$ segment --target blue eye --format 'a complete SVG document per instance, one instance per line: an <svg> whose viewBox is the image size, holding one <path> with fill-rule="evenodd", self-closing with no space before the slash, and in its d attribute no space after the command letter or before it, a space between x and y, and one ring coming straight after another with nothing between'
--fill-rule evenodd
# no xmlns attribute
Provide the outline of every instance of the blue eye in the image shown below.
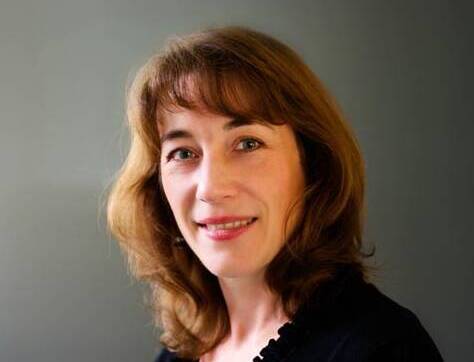
<svg viewBox="0 0 474 362"><path fill-rule="evenodd" d="M166 158L167 160L168 161L172 159L173 159L175 154L188 155L193 153L189 150L182 148L178 148L169 153ZM187 160L188 158L186 157L184 158L179 158L176 160Z"/></svg>
<svg viewBox="0 0 474 362"><path fill-rule="evenodd" d="M188 149L184 148L177 148L169 153L166 157L167 162L171 160L181 162L185 162L196 157L193 152ZM241 145L241 144L246 145L243 149L238 146L238 150L244 152L250 152L259 148L260 148L263 143L253 138L242 138L238 144ZM182 157L175 158L175 155L181 155Z"/></svg>
<svg viewBox="0 0 474 362"><path fill-rule="evenodd" d="M245 138L241 140L240 140L239 144L253 145L257 145L256 146L252 146L249 148L243 150L244 152L248 152L253 150L259 148L261 144L261 142L255 139L251 138Z"/></svg>

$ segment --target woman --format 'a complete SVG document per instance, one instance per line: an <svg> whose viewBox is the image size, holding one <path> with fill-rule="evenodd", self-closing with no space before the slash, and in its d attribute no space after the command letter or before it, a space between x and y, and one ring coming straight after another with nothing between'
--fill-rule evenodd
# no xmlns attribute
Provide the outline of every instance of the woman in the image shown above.
<svg viewBox="0 0 474 362"><path fill-rule="evenodd" d="M153 57L139 72L130 90L127 110L132 139L129 155L110 194L108 209L109 227L127 254L132 274L150 284L150 299L156 324L163 331L160 340L165 347L157 357L156 361L379 361L442 361L441 357L431 338L413 313L382 294L368 279L375 269L367 265L364 259L374 254L362 251L364 188L364 167L356 140L333 100L318 79L293 50L270 36L244 27L222 27L173 39L163 52Z"/></svg>

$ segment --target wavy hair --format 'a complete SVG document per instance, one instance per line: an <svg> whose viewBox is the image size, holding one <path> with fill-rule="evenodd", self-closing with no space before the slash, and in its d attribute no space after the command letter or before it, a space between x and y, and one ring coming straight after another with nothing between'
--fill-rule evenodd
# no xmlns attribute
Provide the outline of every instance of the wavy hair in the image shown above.
<svg viewBox="0 0 474 362"><path fill-rule="evenodd" d="M225 302L216 276L209 272L188 246L176 247L174 241L180 232L162 187L159 164L161 148L157 124L166 112L178 107L189 109L203 108L215 114L252 119L273 124L289 124L295 133L305 173L306 185L302 199L302 216L282 248L266 269L265 279L269 287L280 299L285 312L291 318L317 287L332 277L342 265L354 268L366 279L376 268L365 263L364 259L374 255L375 247L369 254L363 250L364 200L365 174L360 149L354 136L335 101L317 77L294 50L269 35L245 27L229 26L208 29L185 36L171 38L161 52L153 56L138 72L127 94L127 115L131 141L129 153L109 193L107 208L108 229L115 236L128 259L129 269L134 277L150 286L147 302L151 306L155 324L162 330L160 342L182 358L195 359L217 345L229 332L230 326Z"/></svg>

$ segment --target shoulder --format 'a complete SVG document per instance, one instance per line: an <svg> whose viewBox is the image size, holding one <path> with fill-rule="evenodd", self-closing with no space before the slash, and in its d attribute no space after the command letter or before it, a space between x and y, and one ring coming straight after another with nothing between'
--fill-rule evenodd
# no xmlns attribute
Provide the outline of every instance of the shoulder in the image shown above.
<svg viewBox="0 0 474 362"><path fill-rule="evenodd" d="M371 289L371 300L366 301L370 308L365 309L353 322L352 328L346 334L346 352L360 350L372 360L377 361L383 360L388 362L395 361L442 361L442 358L433 340L415 313L398 303L381 292L371 284L366 287Z"/></svg>
<svg viewBox="0 0 474 362"><path fill-rule="evenodd" d="M334 278L319 287L304 306L300 308L291 325L285 331L285 341L291 343L291 361L311 361L316 360L338 362L396 361L400 362L429 361L438 362L443 360L434 342L415 314L383 293L373 284L364 280L361 273L350 268L340 269Z"/></svg>
<svg viewBox="0 0 474 362"><path fill-rule="evenodd" d="M389 362L428 361L438 362L443 360L434 342L418 318L412 311L398 303L380 291L374 284L352 280L350 284L345 286L340 294L333 298L329 304L312 314L309 338L302 349L302 355L316 354L323 360L339 361L385 361Z"/></svg>

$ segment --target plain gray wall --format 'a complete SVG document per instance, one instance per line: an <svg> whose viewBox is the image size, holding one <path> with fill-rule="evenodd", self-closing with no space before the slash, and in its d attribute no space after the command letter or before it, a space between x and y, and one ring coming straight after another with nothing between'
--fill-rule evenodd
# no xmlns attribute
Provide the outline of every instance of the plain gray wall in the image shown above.
<svg viewBox="0 0 474 362"><path fill-rule="evenodd" d="M1 0L0 17L0 361L12 362L35 361L151 361L159 347L153 335L150 316L142 301L143 286L131 280L115 240L108 239L100 209L101 196L123 160L128 143L124 125L124 89L139 66L173 34L182 34L210 25L242 24L273 34L297 50L336 96L359 138L367 165L368 239L377 245L376 261L384 267L376 284L387 294L416 313L437 344L446 361L474 361L473 232L473 85L472 8L467 1L234 1L127 1Z"/></svg>

